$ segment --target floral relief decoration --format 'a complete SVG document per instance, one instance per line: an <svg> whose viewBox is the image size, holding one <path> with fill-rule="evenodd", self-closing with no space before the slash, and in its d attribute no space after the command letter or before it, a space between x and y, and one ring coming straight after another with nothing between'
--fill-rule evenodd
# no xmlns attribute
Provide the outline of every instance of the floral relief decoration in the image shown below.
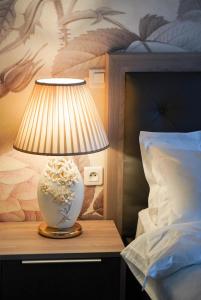
<svg viewBox="0 0 201 300"><path fill-rule="evenodd" d="M67 160L63 158L59 158L61 159L52 159L48 161L48 164L46 170L45 168L44 176L45 180L44 181L40 183L40 190L45 194L49 194L53 196L54 202L58 203L59 204L66 203L70 205L74 198L74 194L71 190L71 186L78 182L78 170L75 166L72 160Z"/></svg>

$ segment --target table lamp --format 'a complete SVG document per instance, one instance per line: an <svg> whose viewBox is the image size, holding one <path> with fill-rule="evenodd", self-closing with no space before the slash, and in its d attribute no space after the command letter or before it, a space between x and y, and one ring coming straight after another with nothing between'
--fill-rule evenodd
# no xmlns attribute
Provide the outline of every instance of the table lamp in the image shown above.
<svg viewBox="0 0 201 300"><path fill-rule="evenodd" d="M57 156L69 156L94 153L108 148L108 140L102 123L89 90L86 85L85 80L68 78L49 78L36 80L21 122L16 139L13 145L14 149L27 153L33 154L54 156L48 163L40 177L37 190L39 207L44 220L39 226L39 234L52 238L68 238L78 236L82 231L81 225L76 222L82 207L84 195L84 186L82 178L78 169L73 160Z"/></svg>

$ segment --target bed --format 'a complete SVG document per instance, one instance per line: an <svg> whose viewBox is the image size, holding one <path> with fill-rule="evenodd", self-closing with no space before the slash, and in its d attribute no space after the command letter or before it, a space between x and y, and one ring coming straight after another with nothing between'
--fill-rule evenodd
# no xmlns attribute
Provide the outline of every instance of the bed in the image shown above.
<svg viewBox="0 0 201 300"><path fill-rule="evenodd" d="M152 227L153 223L149 223L149 216L147 212L149 192L149 187L144 172L139 142L139 132L173 132L183 133L201 131L201 54L189 53L163 53L159 54L149 53L136 54L122 53L107 54L107 70L108 122L108 132L110 143L110 149L108 155L107 188L107 201L106 214L108 218L114 219L126 245L132 241L136 236L141 235ZM164 280L148 280L145 290L151 299L175 299L198 299L201 292L199 280L188 280L201 278L201 265L196 265L185 268ZM136 279L143 285L144 275L134 266L129 266ZM154 217L154 209L152 212Z"/></svg>

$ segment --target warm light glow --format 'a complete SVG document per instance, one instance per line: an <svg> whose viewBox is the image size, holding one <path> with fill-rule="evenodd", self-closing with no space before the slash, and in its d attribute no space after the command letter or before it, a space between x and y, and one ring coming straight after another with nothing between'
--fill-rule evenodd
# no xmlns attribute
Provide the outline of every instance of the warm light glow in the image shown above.
<svg viewBox="0 0 201 300"><path fill-rule="evenodd" d="M36 85L37 83L39 84L56 85L70 85L85 84L85 80L81 79L67 78L49 78L45 79L40 79L36 80Z"/></svg>
<svg viewBox="0 0 201 300"><path fill-rule="evenodd" d="M68 78L50 78L37 80L29 100L14 144L14 148L20 151L37 154L54 155L68 155L92 153L103 150L108 147L108 142L102 122L99 116L94 102L84 80Z"/></svg>

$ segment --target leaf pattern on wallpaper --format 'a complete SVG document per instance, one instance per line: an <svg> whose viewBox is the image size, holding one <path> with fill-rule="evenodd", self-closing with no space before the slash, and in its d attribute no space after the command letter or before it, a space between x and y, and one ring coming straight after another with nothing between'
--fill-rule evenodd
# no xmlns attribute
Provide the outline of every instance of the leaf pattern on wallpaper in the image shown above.
<svg viewBox="0 0 201 300"><path fill-rule="evenodd" d="M103 213L104 209L103 204L103 188L100 189L102 190L96 192L97 195L95 195L91 202L89 207L88 208L83 210L83 212L81 216L81 219L103 219ZM97 190L97 188L99 189L101 187L96 187Z"/></svg>
<svg viewBox="0 0 201 300"><path fill-rule="evenodd" d="M191 11L190 11L186 13L182 16L182 21L190 21L197 22L201 22L201 10L193 10Z"/></svg>
<svg viewBox="0 0 201 300"><path fill-rule="evenodd" d="M140 37L143 41L144 40L152 34L155 30L164 25L170 23L166 20L165 20L163 16L160 16L147 14L142 18L140 19L139 28Z"/></svg>
<svg viewBox="0 0 201 300"><path fill-rule="evenodd" d="M149 40L152 41L156 41L179 47L188 51L201 51L201 26L198 26L197 22L189 21L190 20L183 21L177 20L173 22L172 22L161 27L154 32L149 36Z"/></svg>
<svg viewBox="0 0 201 300"><path fill-rule="evenodd" d="M100 7L94 10L90 9L81 11L75 11L70 14L67 14L61 21L61 22L63 25L67 25L71 23L79 20L88 19L92 19L93 21L91 25L97 24L103 20L105 20L122 28L123 28L123 25L117 21L109 17L112 16L122 14L124 14L124 12L114 10L108 7Z"/></svg>
<svg viewBox="0 0 201 300"><path fill-rule="evenodd" d="M88 76L88 70L92 67L99 67L104 65L104 59L103 55L107 52L114 50L126 48L132 41L140 39L136 34L126 30L117 28L112 28L108 29L97 29L97 30L88 32L77 37L70 41L68 45L60 50L54 61L52 72L53 76L76 76L74 75L83 76Z"/></svg>
<svg viewBox="0 0 201 300"><path fill-rule="evenodd" d="M8 171L0 172L0 184L3 184L14 185L18 184L22 182L26 182L28 180L33 176L34 172L29 168L24 168L19 170L13 171Z"/></svg>
<svg viewBox="0 0 201 300"><path fill-rule="evenodd" d="M81 51L73 51L68 53L69 56L72 61L75 60L75 65L69 66L69 67L64 65L64 68L58 72L57 73L53 73L53 76L62 76L66 77L70 76L75 77L87 77L90 68L104 68L105 66L105 56L103 55L94 58L94 56L86 55L88 54ZM78 58L78 56L80 59L80 64Z"/></svg>
<svg viewBox="0 0 201 300"><path fill-rule="evenodd" d="M78 167L81 175L83 176L84 174L84 168L85 166L89 166L90 162L88 156L89 155L77 155L73 157L73 159L75 163Z"/></svg>
<svg viewBox="0 0 201 300"><path fill-rule="evenodd" d="M43 48L47 45L45 44L33 55L30 54L28 50L24 57L14 64L4 69L0 74L0 98L6 95L10 91L14 92L18 92L22 90L29 84L32 79L36 74L43 66L43 64L40 59L34 61L38 54L41 50Z"/></svg>
<svg viewBox="0 0 201 300"><path fill-rule="evenodd" d="M63 46L67 45L68 39L70 35L68 28L67 28L61 23L61 19L63 19L64 15L64 11L63 7L62 2L61 0L54 0L54 5L57 16L57 20L59 29L59 38L61 42L61 45L63 42ZM69 14L73 9L73 8L76 3L76 0L75 2L73 1L69 7L68 12Z"/></svg>
<svg viewBox="0 0 201 300"><path fill-rule="evenodd" d="M30 36L30 35L35 33L35 30L36 26L41 26L40 23L40 19L42 11L44 5L48 0L34 0L36 1L31 1L27 8L26 9L24 15L24 23L19 27L14 29L19 32L18 33L18 37L13 41L12 42L1 49L0 50L0 54L4 53L6 51L12 50L27 40Z"/></svg>
<svg viewBox="0 0 201 300"><path fill-rule="evenodd" d="M95 191L95 186L88 186L90 187L85 186L84 199L85 199L80 213L80 218L82 218L90 207L90 206L92 203Z"/></svg>
<svg viewBox="0 0 201 300"><path fill-rule="evenodd" d="M24 190L24 184L30 180L33 176L35 172L33 169L28 168L28 166L21 161L15 157L12 156L13 151L12 152L5 154L2 156L8 164L8 168L6 171L6 163L3 168L3 169L0 173L0 221L24 221L26 218L26 211L22 209L22 207L18 199L15 194L16 194L15 189L22 185ZM30 187L27 188L27 193L29 193ZM10 168L11 164L13 164L13 169ZM20 192L20 190L17 191ZM33 202L33 197L32 200ZM35 201L36 203L36 198Z"/></svg>
<svg viewBox="0 0 201 300"><path fill-rule="evenodd" d="M92 203L95 191L95 186L85 186L84 197L84 202L80 213L80 217L87 211L91 204ZM89 159L87 155L82 156L82 155L78 156L74 156L73 160L78 167L82 177L83 179L84 173L84 167L90 165L90 163Z"/></svg>
<svg viewBox="0 0 201 300"><path fill-rule="evenodd" d="M11 31L15 21L16 16L14 8L16 1L17 0L3 0L5 1L0 1L0 43L4 40Z"/></svg>
<svg viewBox="0 0 201 300"><path fill-rule="evenodd" d="M94 211L99 214L102 215L103 215L103 191L102 189L96 198L93 204Z"/></svg>
<svg viewBox="0 0 201 300"><path fill-rule="evenodd" d="M14 185L10 184L6 184L0 183L0 199L1 201L5 201L10 195L14 187Z"/></svg>
<svg viewBox="0 0 201 300"><path fill-rule="evenodd" d="M178 18L182 18L185 14L190 12L191 11L201 10L201 0L180 0L178 9L177 14L178 14Z"/></svg>

